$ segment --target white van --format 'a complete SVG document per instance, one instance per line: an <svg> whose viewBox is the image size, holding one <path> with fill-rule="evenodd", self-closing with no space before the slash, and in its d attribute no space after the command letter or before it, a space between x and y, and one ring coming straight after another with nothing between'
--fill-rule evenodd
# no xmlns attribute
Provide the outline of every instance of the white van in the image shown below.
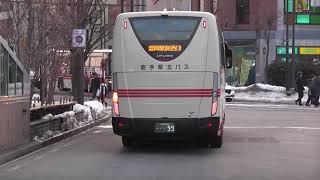
<svg viewBox="0 0 320 180"><path fill-rule="evenodd" d="M215 16L209 13L203 12L157 11L151 12L137 12L120 14L116 20L113 36L112 71L113 81L113 100L112 121L114 133L122 137L123 146L130 146L134 140L163 139L179 139L194 138L201 146L221 147L224 121L225 121L225 100L224 96L225 78L225 67L232 67L232 53L227 46L218 30Z"/></svg>

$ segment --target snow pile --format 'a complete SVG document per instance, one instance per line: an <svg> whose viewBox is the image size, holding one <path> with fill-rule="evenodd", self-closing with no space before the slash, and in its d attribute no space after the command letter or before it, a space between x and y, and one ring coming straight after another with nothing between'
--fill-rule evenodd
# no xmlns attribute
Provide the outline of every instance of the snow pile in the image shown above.
<svg viewBox="0 0 320 180"><path fill-rule="evenodd" d="M64 119L63 117L63 122L61 126L62 131L66 131L79 127L79 123L75 117L75 112L71 111L63 113Z"/></svg>
<svg viewBox="0 0 320 180"><path fill-rule="evenodd" d="M74 111L77 120L80 121L88 122L88 123L93 121L92 114L90 107L85 106L80 104L75 104L73 108L73 113Z"/></svg>
<svg viewBox="0 0 320 180"><path fill-rule="evenodd" d="M105 116L106 114L106 109L101 102L97 101L87 101L89 102L85 102L85 106L89 107L90 108L93 119L99 119Z"/></svg>
<svg viewBox="0 0 320 180"><path fill-rule="evenodd" d="M40 101L40 95L36 94L33 94L32 98L32 102L33 104Z"/></svg>
<svg viewBox="0 0 320 180"><path fill-rule="evenodd" d="M259 92L263 91L264 92L273 92L286 93L286 89L285 87L269 85L270 84L265 84L257 83L259 84L254 84L249 86L239 87L235 87L229 86L230 88L235 90L235 92Z"/></svg>
<svg viewBox="0 0 320 180"><path fill-rule="evenodd" d="M73 107L73 111L64 112L64 113L53 116L52 114L49 114L41 118L41 120L46 121L48 121L54 119L60 119L63 121L61 125L61 128L62 132L66 131L81 127L87 124L91 123L95 120L97 120L107 116L110 114L110 107L108 110L101 102L95 101L89 101L84 103L86 105L76 104ZM48 130L40 137L36 136L32 139L35 141L40 142L53 136L62 133L58 131L56 132L50 131L52 130Z"/></svg>
<svg viewBox="0 0 320 180"><path fill-rule="evenodd" d="M236 92L236 94L234 98L235 101L245 101L256 102L277 103L294 104L295 102L294 101L298 98L298 94L296 93L290 96L287 95L285 87L269 85L270 84L254 84L249 86L243 87L229 87L232 89ZM304 96L302 100L303 103L305 103L308 97L308 89L309 88L305 87Z"/></svg>
<svg viewBox="0 0 320 180"><path fill-rule="evenodd" d="M53 119L53 115L52 114L48 114L46 115L40 119L42 120L40 121L48 121L52 119Z"/></svg>
<svg viewBox="0 0 320 180"><path fill-rule="evenodd" d="M36 136L33 138L33 141L37 142L41 142L47 139L55 136L56 135L61 134L61 133L60 131L56 131L54 132L50 130L47 130L43 135L42 137Z"/></svg>

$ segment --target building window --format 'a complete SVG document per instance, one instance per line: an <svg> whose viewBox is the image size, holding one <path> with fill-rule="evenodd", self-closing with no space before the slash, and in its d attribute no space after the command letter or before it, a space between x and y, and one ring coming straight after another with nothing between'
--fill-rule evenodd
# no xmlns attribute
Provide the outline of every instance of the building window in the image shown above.
<svg viewBox="0 0 320 180"><path fill-rule="evenodd" d="M23 89L24 84L23 81L24 83L23 78L23 73L19 67L17 65L17 76L16 91L16 95L20 95L24 94Z"/></svg>
<svg viewBox="0 0 320 180"><path fill-rule="evenodd" d="M8 78L8 53L0 43L0 96L7 96L8 94L7 90Z"/></svg>
<svg viewBox="0 0 320 180"><path fill-rule="evenodd" d="M1 45L0 46L0 96L6 96L23 95L24 93L24 76L22 71L11 56L9 54L5 48Z"/></svg>
<svg viewBox="0 0 320 180"><path fill-rule="evenodd" d="M250 16L250 1L248 0L236 0L236 23L239 24L249 24Z"/></svg>
<svg viewBox="0 0 320 180"><path fill-rule="evenodd" d="M8 91L8 95L11 96L16 94L16 73L17 71L16 72L17 67L16 69L16 64L12 58L10 56L9 65L9 80Z"/></svg>

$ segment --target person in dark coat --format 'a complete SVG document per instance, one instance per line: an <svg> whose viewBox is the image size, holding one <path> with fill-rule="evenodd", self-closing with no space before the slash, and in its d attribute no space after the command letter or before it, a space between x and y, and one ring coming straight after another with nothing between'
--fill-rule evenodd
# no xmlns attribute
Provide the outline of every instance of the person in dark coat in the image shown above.
<svg viewBox="0 0 320 180"><path fill-rule="evenodd" d="M320 89L320 72L317 72L317 76L313 78L312 83L311 90L313 94L314 98L314 103L315 107L319 107L319 103Z"/></svg>
<svg viewBox="0 0 320 180"><path fill-rule="evenodd" d="M303 97L304 85L305 84L303 78L303 74L300 70L297 74L296 85L296 89L298 93L298 98L295 102L296 104L300 103L299 104L301 107L302 103L301 101Z"/></svg>
<svg viewBox="0 0 320 180"><path fill-rule="evenodd" d="M94 72L93 75L94 77L91 82L91 87L90 87L92 94L92 98L94 98L94 100L97 96L97 92L100 87L100 80L97 74L97 73Z"/></svg>
<svg viewBox="0 0 320 180"><path fill-rule="evenodd" d="M314 93L312 89L313 85L312 82L313 84L313 80L315 77L315 75L312 75L313 79L312 77L310 84L308 85L309 89L308 90L308 98L306 104L304 105L309 106L310 106L310 102L312 104L314 104L314 97L315 99Z"/></svg>

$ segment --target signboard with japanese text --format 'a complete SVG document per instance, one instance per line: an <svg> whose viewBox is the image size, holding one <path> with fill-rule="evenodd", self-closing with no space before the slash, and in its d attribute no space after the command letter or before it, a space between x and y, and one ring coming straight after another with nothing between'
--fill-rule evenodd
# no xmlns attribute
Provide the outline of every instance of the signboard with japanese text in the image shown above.
<svg viewBox="0 0 320 180"><path fill-rule="evenodd" d="M185 71L190 69L190 65L188 64L143 64L139 66L140 70L145 71Z"/></svg>

